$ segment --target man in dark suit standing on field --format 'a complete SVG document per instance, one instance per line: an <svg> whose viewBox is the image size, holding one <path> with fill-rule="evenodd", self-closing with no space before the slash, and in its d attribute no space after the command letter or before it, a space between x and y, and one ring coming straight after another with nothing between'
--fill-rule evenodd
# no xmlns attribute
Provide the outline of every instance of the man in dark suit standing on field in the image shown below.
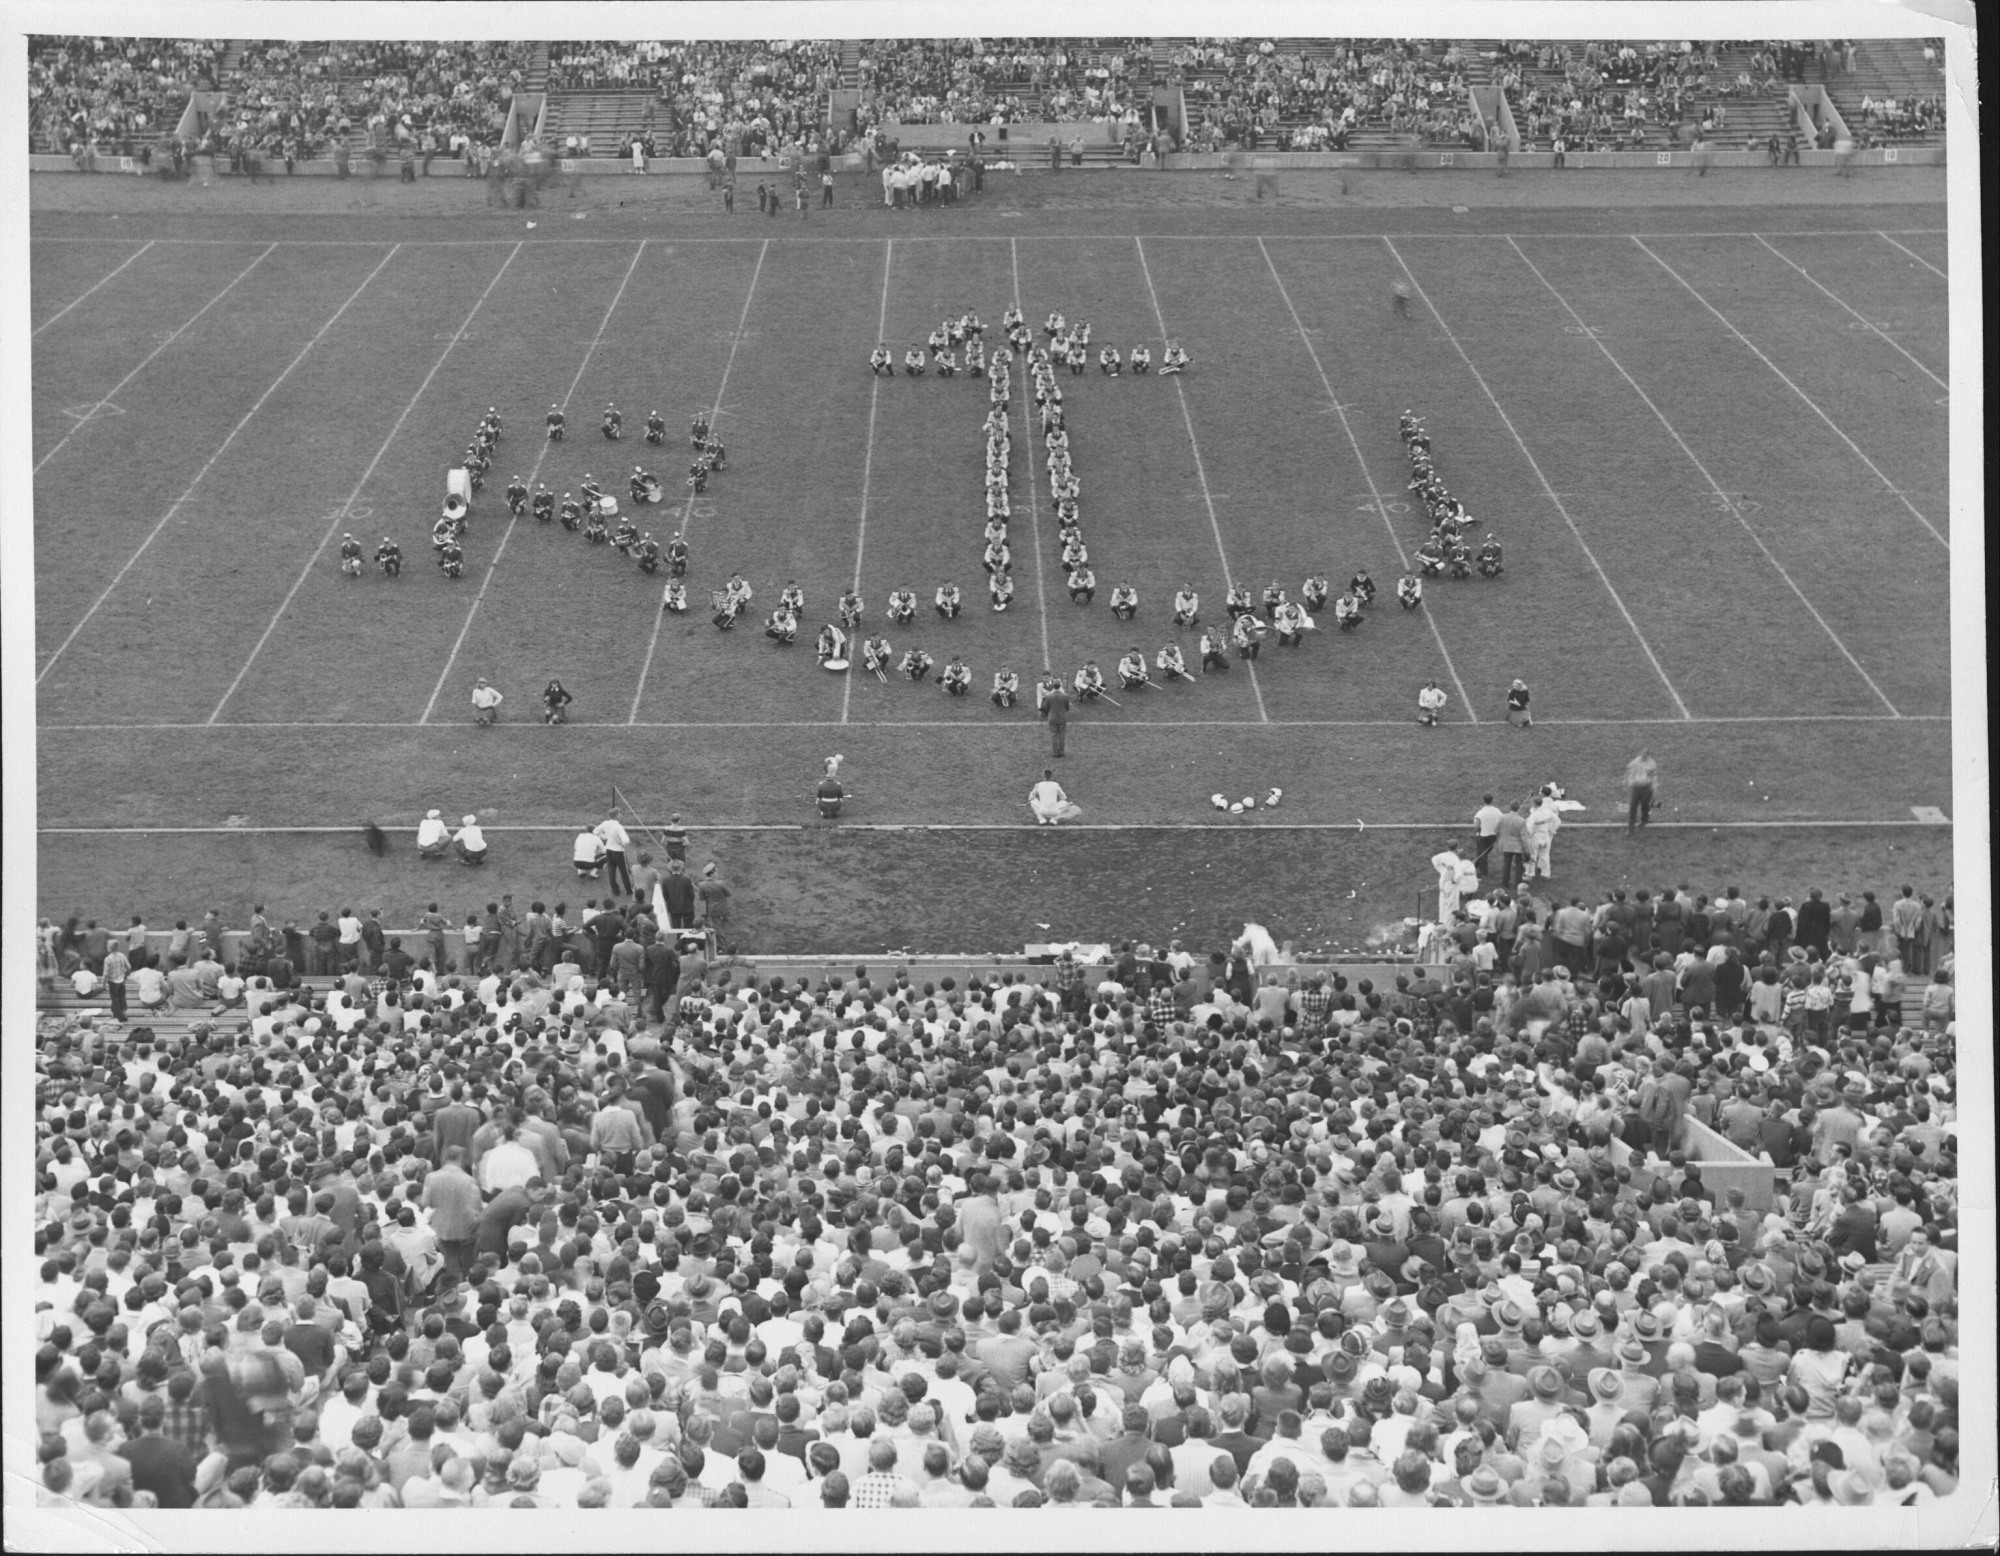
<svg viewBox="0 0 2000 1556"><path fill-rule="evenodd" d="M1042 707L1042 714L1049 724L1052 742L1052 755L1059 758L1065 754L1066 729L1069 713L1069 697L1059 684L1050 690Z"/></svg>

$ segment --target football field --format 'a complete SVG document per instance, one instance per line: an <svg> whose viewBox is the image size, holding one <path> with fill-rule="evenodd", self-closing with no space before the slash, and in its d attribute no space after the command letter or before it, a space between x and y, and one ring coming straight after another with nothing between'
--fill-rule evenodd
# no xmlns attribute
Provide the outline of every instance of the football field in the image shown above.
<svg viewBox="0 0 2000 1556"><path fill-rule="evenodd" d="M1199 679L1079 711L1059 773L1091 825L1456 825L1479 795L1560 780L1613 820L1624 762L1643 745L1661 760L1666 818L1681 823L1904 823L1951 800L1946 254L1941 207L1905 206L1878 228L1839 208L1763 212L1631 211L1629 224L1516 208L1472 229L1392 211L1267 222L1041 213L1002 223L863 211L817 227L774 222L613 233L406 220L350 236L224 221L151 239L39 234L32 247L37 715L42 827L273 828L408 826L432 804L508 827L567 827L600 813L615 783L650 820L674 808L709 829L801 824L823 756L844 753L851 825L1018 826L1049 747L1031 704L1003 714L983 694L1002 662L1033 678L1178 640L1169 602L1189 582L1215 620L1227 587L1369 571L1383 590L1364 623ZM900 354L948 316L975 310L993 338L1009 306L1091 322L1090 370L1060 377L1098 599L1070 603L1023 370L1013 376L1015 605L988 610L982 572L984 379L869 375L866 354L880 340ZM636 510L643 527L690 542L689 614L662 615L659 586L611 548L506 512L510 477L572 491L588 471L621 500L634 462L662 475L670 505ZM1444 481L1507 551L1502 578L1430 582L1420 611L1398 610L1391 587L1426 532L1395 422L1406 407L1424 419ZM877 625L888 591L907 584L925 607L892 644L966 659L975 692L817 669L809 641L853 583ZM427 544L451 467L489 405L508 428L473 512L462 579L443 578ZM1095 349L1176 338L1194 358L1185 376L1101 376ZM690 414L710 410L730 458L691 507L681 501ZM392 535L409 558L402 578L341 576L337 544L350 530L367 550ZM808 598L798 645L779 648L759 628L788 579ZM757 595L736 631L709 624L708 593L739 572ZM508 696L498 727L473 728L468 694L482 675ZM544 727L535 697L556 676L576 695L570 726ZM1441 729L1415 726L1415 691L1434 677L1450 695ZM1504 693L1516 675L1533 689L1534 729L1507 726ZM928 605L942 580L965 590L965 615L942 623ZM1106 604L1120 580L1142 601L1129 627ZM1259 800L1256 816L1217 815L1215 793ZM551 403L568 410L569 439L542 438ZM596 431L610 401L626 418L620 443ZM670 429L660 451L639 437L654 408Z"/></svg>

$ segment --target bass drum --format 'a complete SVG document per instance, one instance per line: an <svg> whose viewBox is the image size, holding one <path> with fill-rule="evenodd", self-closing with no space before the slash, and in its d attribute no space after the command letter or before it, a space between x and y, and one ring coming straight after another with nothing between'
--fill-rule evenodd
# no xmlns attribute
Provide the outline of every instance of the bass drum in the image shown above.
<svg viewBox="0 0 2000 1556"><path fill-rule="evenodd" d="M660 482L655 478L650 478L641 485L638 501L650 504L657 504L663 500L663 492Z"/></svg>
<svg viewBox="0 0 2000 1556"><path fill-rule="evenodd" d="M845 658L836 657L827 659L821 662L824 669L830 672L845 672L850 666L850 661Z"/></svg>
<svg viewBox="0 0 2000 1556"><path fill-rule="evenodd" d="M608 494L603 494L598 500L598 509L601 515L607 518L616 517L620 511L616 498Z"/></svg>

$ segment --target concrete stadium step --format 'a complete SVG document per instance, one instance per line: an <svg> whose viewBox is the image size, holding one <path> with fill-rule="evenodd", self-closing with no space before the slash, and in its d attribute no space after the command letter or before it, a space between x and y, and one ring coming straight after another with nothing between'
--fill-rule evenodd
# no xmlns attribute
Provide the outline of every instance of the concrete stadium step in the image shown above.
<svg viewBox="0 0 2000 1556"><path fill-rule="evenodd" d="M847 39L842 41L838 80L840 86L850 90L858 88L859 65L861 54L861 41L854 39Z"/></svg>
<svg viewBox="0 0 2000 1556"><path fill-rule="evenodd" d="M667 128L668 116L657 94L650 88L614 90L590 90L549 94L545 136L554 145L572 135L589 135L593 155L615 155L619 141L627 134L638 134L650 126L657 134Z"/></svg>
<svg viewBox="0 0 2000 1556"><path fill-rule="evenodd" d="M550 47L545 39L534 44L524 78L523 91L546 92L550 63Z"/></svg>
<svg viewBox="0 0 2000 1556"><path fill-rule="evenodd" d="M1856 43L1856 71L1850 75L1836 70L1825 78L1825 88L1851 129L1860 129L1862 122L1861 99L1889 97L1899 101L1941 95L1944 85L1942 39L1866 39ZM1942 138L1940 133L1924 136L1894 137L1912 143L1921 143ZM1938 63L1927 62L1922 55L1926 45L1935 50Z"/></svg>

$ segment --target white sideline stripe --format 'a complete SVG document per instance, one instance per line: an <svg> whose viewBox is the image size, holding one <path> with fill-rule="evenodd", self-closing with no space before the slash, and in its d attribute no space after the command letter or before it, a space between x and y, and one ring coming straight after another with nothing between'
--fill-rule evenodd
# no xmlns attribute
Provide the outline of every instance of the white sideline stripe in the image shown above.
<svg viewBox="0 0 2000 1556"><path fill-rule="evenodd" d="M1592 240L1629 238L1746 237L1755 235L1746 230L1693 228L1676 231L1631 233L1581 231L1502 233L1475 230L1387 233L1247 233L1193 234L1170 232L1144 233L1135 236L1175 241L1247 242L1260 238L1311 241L1378 241L1383 237L1406 239L1444 238L1456 240L1513 237ZM904 234L905 242L1002 241L1012 236L1030 240L1067 241L1124 241L1136 235L1130 232L1110 233L1047 232L1011 234ZM1889 236L1880 229L1825 229L1772 232L1772 237L1820 237ZM499 246L511 240L495 239L407 240L405 247ZM52 243L135 242L135 237L36 235L31 242ZM775 239L783 243L820 244L874 244L877 238L796 236ZM535 239L537 246L627 243L629 238L547 237ZM382 240L293 240L279 240L284 247L372 246ZM744 244L761 240L747 237L675 235L670 240L677 243ZM243 244L243 239L168 238L150 240L161 244L222 246ZM1945 228L1893 229L1904 235L1948 235Z"/></svg>
<svg viewBox="0 0 2000 1556"><path fill-rule="evenodd" d="M1919 254L1897 241L1887 232L1878 230L1875 234L1944 280L1949 280L1948 273ZM1777 234L1782 237L1790 234Z"/></svg>
<svg viewBox="0 0 2000 1556"><path fill-rule="evenodd" d="M1033 423L1028 408L1031 397L1024 383L1023 412L1024 446L1027 452L1028 481L1044 673L1051 669L1052 659L1049 637L1041 532L1039 524L1039 480L1034 459L1035 444ZM1018 243L1010 236L1009 241L1014 303L1016 311L1022 311L1018 261Z"/></svg>
<svg viewBox="0 0 2000 1556"><path fill-rule="evenodd" d="M56 313L32 330L31 339L37 337L65 316L131 265L160 240L151 238L116 267ZM105 241L132 241L123 239Z"/></svg>
<svg viewBox="0 0 2000 1556"><path fill-rule="evenodd" d="M1063 831L1136 832L1251 829L1280 831L1385 832L1456 832L1464 821L1355 823L1238 821L1063 824ZM1645 830L1787 830L1951 827L1951 823L1899 818L1878 820L1816 819L1774 820L1651 821ZM37 827L37 835L106 836L351 834L359 829L355 824L334 826L198 827ZM834 831L937 832L1039 831L1039 823L885 823L841 822ZM797 823L705 823L702 832L795 832L820 829L817 820ZM488 825L481 829L490 834L573 834L574 827L561 824ZM1565 821L1564 830L1626 830L1625 820L1587 822ZM415 835L416 827L383 827L384 833Z"/></svg>
<svg viewBox="0 0 2000 1556"><path fill-rule="evenodd" d="M1535 727L1608 727L1794 724L1851 724L1951 723L1950 714L1816 714L1727 716L1536 719ZM46 732L171 732L206 730L222 732L303 729L385 730L456 727L424 725L417 722L317 721L248 721L235 723L46 723L35 726ZM1088 727L1113 731L1164 728L1402 728L1414 724L1412 719L1279 719L1264 721L1246 718L1218 720L1176 720L1154 719L1095 722ZM681 730L839 728L838 720L764 721L672 721L629 724L622 721L575 720L563 727L616 729L623 728ZM865 720L849 723L852 728L933 728L985 732L1039 727L1017 721L921 720ZM537 721L494 726L503 730L537 732L551 727Z"/></svg>
<svg viewBox="0 0 2000 1556"><path fill-rule="evenodd" d="M1814 401L1760 349L1662 258L1642 241L1635 237L1631 240L1671 276L1783 382L1789 387L1800 400L1817 415L1877 477L1883 484L1935 539L1949 551L1950 542L1907 497L1885 473L1865 454L1849 435L1845 433L1819 405ZM1917 363L1940 387L1949 388L1947 383L1921 364ZM1767 243L1766 247L1771 248L1773 253L1780 252ZM1879 336L1883 333L1879 330L1875 330ZM1889 340L1887 336L1883 334L1882 339ZM1917 360L1911 356L1912 363ZM1779 253L1780 258L1786 257ZM1890 340L1891 345L1897 344Z"/></svg>
<svg viewBox="0 0 2000 1556"><path fill-rule="evenodd" d="M1329 401L1334 407L1369 490L1377 512L1389 534L1403 571L1409 572L1409 559L1365 459L1344 407L1339 402L1309 334L1303 324L1267 246L1260 238L1258 245L1301 339L1309 354ZM1471 723L1478 723L1476 712L1444 642L1433 611L1425 610L1424 615Z"/></svg>
<svg viewBox="0 0 2000 1556"><path fill-rule="evenodd" d="M1949 383L1909 351L1872 321L1866 318L1761 235L1757 235L1757 241L1795 270L1825 295L1902 355L1929 378L1940 389L1949 390Z"/></svg>
<svg viewBox="0 0 2000 1556"><path fill-rule="evenodd" d="M36 675L38 686L135 564L191 497L195 490L242 430L358 297L404 245L397 243L313 336L231 430L177 500L169 508Z"/></svg>
<svg viewBox="0 0 2000 1556"><path fill-rule="evenodd" d="M864 468L857 529L856 558L851 590L858 594L862 575L866 526L872 476L872 460L879 400L880 375L871 373L871 394L864 460ZM892 271L894 238L885 240L884 271L878 319L877 341L886 345L886 317ZM852 667L844 678L840 725L848 724L854 678L863 671ZM860 661L861 649L857 643L853 653L853 661Z"/></svg>
<svg viewBox="0 0 2000 1556"><path fill-rule="evenodd" d="M730 349L710 414L711 426L720 413L729 379L770 242L768 238L762 242ZM663 608L657 611L627 723L635 724L666 614ZM692 490L679 533L684 541L692 531L694 520Z"/></svg>
<svg viewBox="0 0 2000 1556"><path fill-rule="evenodd" d="M1763 555L1859 675L1892 715L1900 716L1899 712L1745 519L1735 504L1657 405L1596 335L1586 335L1654 414ZM1582 327L1582 319L1512 239L1507 242L1577 324Z"/></svg>
<svg viewBox="0 0 2000 1556"><path fill-rule="evenodd" d="M1197 469L1197 476L1224 572L1226 589L1233 589L1234 583L1212 495L1208 485L1180 373L1175 373L1175 387ZM1134 236L1135 246L1163 340L1171 339L1143 250L1143 239ZM1254 660L1244 658L1243 663L1248 670L1261 721L1269 723L1269 717L1261 691Z"/></svg>
<svg viewBox="0 0 2000 1556"><path fill-rule="evenodd" d="M1552 501L1605 588L1685 721L1693 717L1631 614L1569 512L1498 399L1407 264L1390 240L1384 237L1383 242L1480 387L1530 465L1546 496Z"/></svg>
<svg viewBox="0 0 2000 1556"><path fill-rule="evenodd" d="M427 723L465 641L477 612L489 588L502 555L520 515L511 511L509 519L455 641L418 723L422 725ZM565 410L607 327L610 319L649 241L643 238L636 247L633 257L579 366L559 404ZM525 481L532 487L553 440L544 436ZM520 245L516 245L515 254L519 252ZM512 263L512 253L507 263Z"/></svg>
<svg viewBox="0 0 2000 1556"><path fill-rule="evenodd" d="M270 245L183 324L169 334L109 391L99 397L96 405L100 407L112 401L140 372L180 338L243 279L277 248L275 243ZM87 423L80 419L36 464L33 471L38 474Z"/></svg>
<svg viewBox="0 0 2000 1556"><path fill-rule="evenodd" d="M210 715L209 723L217 721L224 707L240 687L283 616L343 523L350 521L349 512L414 409L496 285L518 255L522 244L516 243L405 406L347 498L338 509L327 530L271 618L251 652Z"/></svg>

